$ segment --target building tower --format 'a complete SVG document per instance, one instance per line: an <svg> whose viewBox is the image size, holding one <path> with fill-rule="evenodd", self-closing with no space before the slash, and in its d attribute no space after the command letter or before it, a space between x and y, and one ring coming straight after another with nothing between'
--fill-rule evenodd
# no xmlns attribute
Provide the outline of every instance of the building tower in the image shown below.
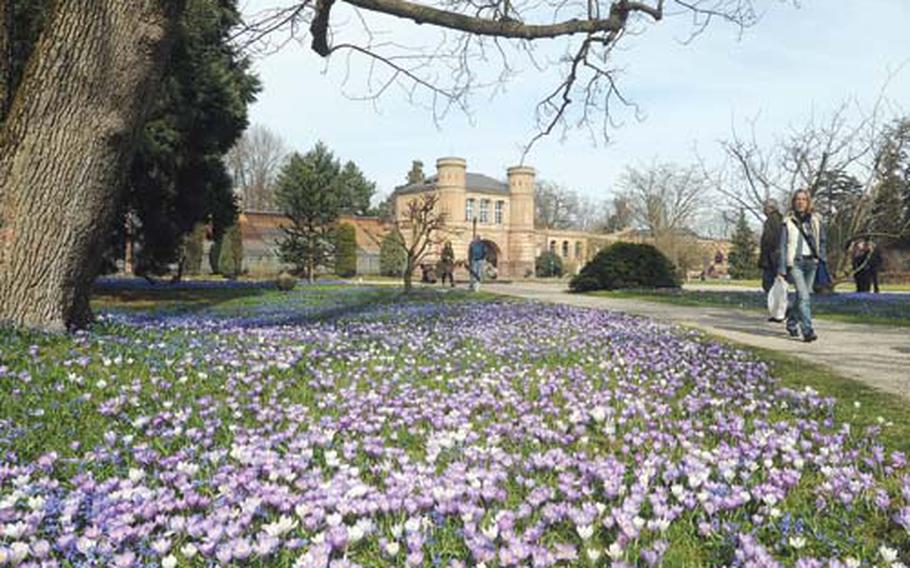
<svg viewBox="0 0 910 568"><path fill-rule="evenodd" d="M440 196L440 205L447 218L447 224L458 224L464 221L466 182L466 162L463 158L451 157L438 158L436 163L437 171L437 186Z"/></svg>
<svg viewBox="0 0 910 568"><path fill-rule="evenodd" d="M535 170L527 166L512 166L507 171L510 195L509 228L509 273L514 276L521 277L534 270L536 246L534 228L534 202Z"/></svg>

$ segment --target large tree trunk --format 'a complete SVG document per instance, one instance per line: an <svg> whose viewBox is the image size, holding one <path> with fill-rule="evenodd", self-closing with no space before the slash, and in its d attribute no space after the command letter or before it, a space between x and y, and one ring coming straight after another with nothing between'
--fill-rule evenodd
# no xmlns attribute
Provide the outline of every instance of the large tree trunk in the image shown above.
<svg viewBox="0 0 910 568"><path fill-rule="evenodd" d="M14 1L0 0L0 125L8 110L12 94L12 51L13 47Z"/></svg>
<svg viewBox="0 0 910 568"><path fill-rule="evenodd" d="M144 118L167 57L182 0L59 0L32 54L0 135L0 317L1 322L29 328L60 330L82 327L90 323L89 290L97 271L105 239Z"/></svg>

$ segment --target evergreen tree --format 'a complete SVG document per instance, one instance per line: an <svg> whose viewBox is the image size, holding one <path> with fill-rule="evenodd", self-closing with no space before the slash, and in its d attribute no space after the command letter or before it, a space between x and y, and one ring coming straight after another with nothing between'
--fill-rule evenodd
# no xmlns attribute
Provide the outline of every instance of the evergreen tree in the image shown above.
<svg viewBox="0 0 910 568"><path fill-rule="evenodd" d="M536 258L535 263L535 273L537 277L547 278L552 277L561 277L563 273L563 265L562 260L556 252L547 250Z"/></svg>
<svg viewBox="0 0 910 568"><path fill-rule="evenodd" d="M369 215L377 217L384 221L389 222L394 221L395 214L394 209L395 194L391 193L381 200L376 206L371 208L368 213Z"/></svg>
<svg viewBox="0 0 910 568"><path fill-rule="evenodd" d="M385 235L380 245L380 271L382 275L399 277L403 275L407 262L407 256L404 238L396 228Z"/></svg>
<svg viewBox="0 0 910 568"><path fill-rule="evenodd" d="M340 201L342 180L338 162L325 145L320 142L306 155L292 154L277 181L276 202L291 224L281 228L285 235L279 242L280 254L282 261L292 263L313 282L317 268L327 266L334 253L334 244L333 232L336 221L342 209Z"/></svg>
<svg viewBox="0 0 910 568"><path fill-rule="evenodd" d="M904 119L897 122L886 131L885 139L878 163L877 182L869 232L878 237L882 242L887 243L910 238L910 119Z"/></svg>
<svg viewBox="0 0 910 568"><path fill-rule="evenodd" d="M832 267L840 266L845 252L854 238L857 229L863 231L864 227L857 227L857 215L863 215L863 184L853 176L841 171L830 171L823 174L813 197L815 209L820 213L825 223L827 236L827 266Z"/></svg>
<svg viewBox="0 0 910 568"><path fill-rule="evenodd" d="M335 236L336 240L335 247L335 274L344 278L350 278L356 274L357 262L357 255L356 232L354 225L343 223L338 226Z"/></svg>
<svg viewBox="0 0 910 568"><path fill-rule="evenodd" d="M186 274L195 275L201 272L205 234L205 225L202 223L197 223L189 234L185 236L183 247L184 269Z"/></svg>
<svg viewBox="0 0 910 568"><path fill-rule="evenodd" d="M254 99L260 84L250 70L250 62L229 43L230 32L241 21L235 0L189 0L179 25L177 37L159 93L139 138L139 143L127 183L127 200L123 211L136 211L140 229L132 237L140 243L142 253L138 260L137 273L165 273L169 264L177 260L183 238L198 222L211 222L216 240L226 228L234 224L237 212L231 179L223 159L247 125L247 107Z"/></svg>
<svg viewBox="0 0 910 568"><path fill-rule="evenodd" d="M366 179L361 171L355 163L349 160L339 172L340 208L341 213L361 216L369 214L371 197L375 194L376 183Z"/></svg>
<svg viewBox="0 0 910 568"><path fill-rule="evenodd" d="M728 256L729 272L732 278L743 279L756 277L758 273L755 235L747 221L744 211L741 208L732 237L732 248Z"/></svg>
<svg viewBox="0 0 910 568"><path fill-rule="evenodd" d="M242 259L243 255L242 242L242 237L240 229L237 225L233 225L225 230L220 240L220 244L218 248L218 272L227 278L235 278L242 272Z"/></svg>

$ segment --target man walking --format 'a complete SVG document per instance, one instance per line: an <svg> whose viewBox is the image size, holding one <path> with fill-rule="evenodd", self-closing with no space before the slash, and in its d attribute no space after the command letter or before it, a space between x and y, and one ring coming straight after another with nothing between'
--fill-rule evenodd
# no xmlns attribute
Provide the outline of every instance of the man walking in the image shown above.
<svg viewBox="0 0 910 568"><path fill-rule="evenodd" d="M770 291L778 274L778 266L780 258L780 239L782 224L782 216L776 200L769 199L765 201L763 210L766 217L763 227L760 245L759 266L762 270L762 288L766 293Z"/></svg>
<svg viewBox="0 0 910 568"><path fill-rule="evenodd" d="M486 255L486 247L479 235L476 234L469 247L469 256L470 288L473 291L479 291L481 281L483 274Z"/></svg>

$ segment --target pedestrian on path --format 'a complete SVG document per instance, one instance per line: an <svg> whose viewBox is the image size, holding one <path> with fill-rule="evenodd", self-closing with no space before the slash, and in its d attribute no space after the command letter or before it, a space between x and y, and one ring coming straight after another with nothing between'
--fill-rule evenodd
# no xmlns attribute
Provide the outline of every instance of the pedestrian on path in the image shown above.
<svg viewBox="0 0 910 568"><path fill-rule="evenodd" d="M857 293L869 292L869 250L865 240L860 239L854 243L851 262L856 290Z"/></svg>
<svg viewBox="0 0 910 568"><path fill-rule="evenodd" d="M881 271L883 263L880 247L876 243L872 243L867 245L870 249L868 263L867 267L868 275L867 292L871 288L875 294L880 294L879 277L879 272Z"/></svg>
<svg viewBox="0 0 910 568"><path fill-rule="evenodd" d="M779 274L786 277L796 288L796 292L787 310L787 329L791 337L798 337L801 330L804 341L811 342L817 339L811 320L811 295L819 262L825 261L827 240L823 224L819 215L813 211L811 195L805 190L798 190L792 197L789 211L784 220L780 238L780 255Z"/></svg>
<svg viewBox="0 0 910 568"><path fill-rule="evenodd" d="M762 288L766 294L770 291L778 274L778 268L780 257L780 237L783 218L776 200L770 198L764 202L764 213L766 217L763 227L760 245L759 266L762 271Z"/></svg>
<svg viewBox="0 0 910 568"><path fill-rule="evenodd" d="M473 292L479 290L485 266L486 250L486 246L479 235L476 234L469 247L469 256L470 288Z"/></svg>
<svg viewBox="0 0 910 568"><path fill-rule="evenodd" d="M447 279L449 280L451 287L455 287L454 279L455 257L453 248L450 241L446 241L443 247L440 257L440 262L441 282L444 287Z"/></svg>

